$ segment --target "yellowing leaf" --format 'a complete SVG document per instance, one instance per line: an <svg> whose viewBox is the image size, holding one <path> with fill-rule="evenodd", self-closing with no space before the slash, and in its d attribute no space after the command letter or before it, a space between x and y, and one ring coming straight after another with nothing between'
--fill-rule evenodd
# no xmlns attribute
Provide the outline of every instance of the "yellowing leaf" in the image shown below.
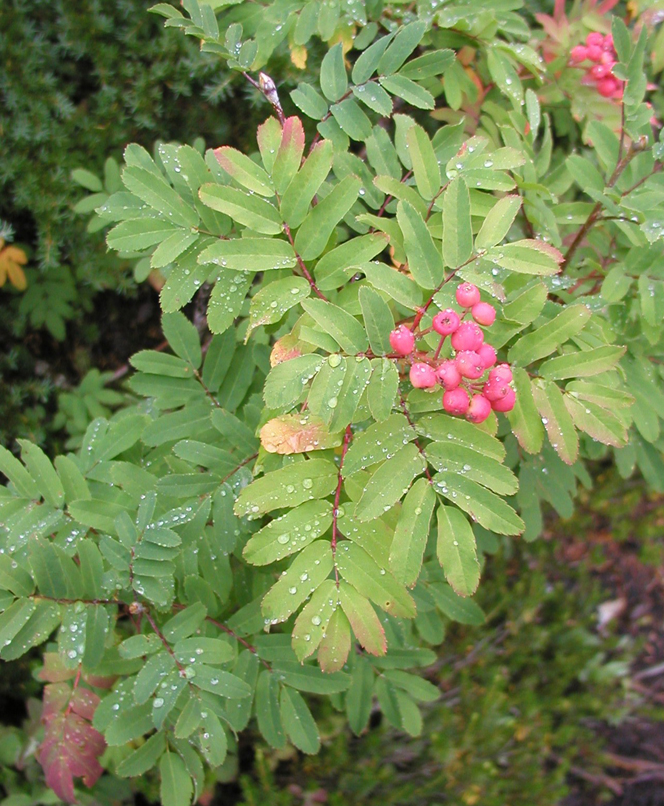
<svg viewBox="0 0 664 806"><path fill-rule="evenodd" d="M304 413L284 415L274 418L266 423L260 431L260 438L262 446L270 453L291 454L324 449L335 447L341 444L341 435L328 433L321 418Z"/></svg>
<svg viewBox="0 0 664 806"><path fill-rule="evenodd" d="M27 286L27 280L24 272L21 266L27 264L27 256L23 250L13 246L3 246L4 242L0 238L0 288L4 285L7 279L19 290L24 291Z"/></svg>
<svg viewBox="0 0 664 806"><path fill-rule="evenodd" d="M305 69L307 61L308 52L306 47L302 46L296 46L291 49L291 60L294 66L301 70Z"/></svg>

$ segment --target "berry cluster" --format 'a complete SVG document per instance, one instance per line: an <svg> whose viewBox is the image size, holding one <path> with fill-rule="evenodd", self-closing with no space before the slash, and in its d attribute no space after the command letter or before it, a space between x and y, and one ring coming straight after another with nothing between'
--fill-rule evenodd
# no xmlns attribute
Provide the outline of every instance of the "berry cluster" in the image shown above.
<svg viewBox="0 0 664 806"><path fill-rule="evenodd" d="M585 45L578 45L571 50L570 57L570 63L574 65L580 65L584 62L593 62L592 66L588 66L583 80L584 84L595 85L598 93L604 97L620 99L623 93L623 82L613 75L613 69L617 61L617 57L611 34L605 36L596 32L592 32L587 36Z"/></svg>
<svg viewBox="0 0 664 806"><path fill-rule="evenodd" d="M495 349L484 341L484 334L479 325L492 326L496 316L494 306L480 301L479 289L471 283L462 283L456 290L456 301L463 310L461 315L451 308L434 315L431 329L441 336L441 341L433 357L418 354L417 359L411 363L409 378L415 388L432 388L439 384L444 388L443 407L450 414L464 416L471 422L480 423L487 419L491 411L508 412L515 406L515 391L510 385L512 373L508 364L495 365L497 358ZM405 325L401 325L390 333L390 343L396 355L402 357L413 356L415 345L415 333ZM453 358L439 360L440 351L448 335L455 354ZM469 311L474 321L462 321ZM488 369L488 377L483 384L480 379Z"/></svg>

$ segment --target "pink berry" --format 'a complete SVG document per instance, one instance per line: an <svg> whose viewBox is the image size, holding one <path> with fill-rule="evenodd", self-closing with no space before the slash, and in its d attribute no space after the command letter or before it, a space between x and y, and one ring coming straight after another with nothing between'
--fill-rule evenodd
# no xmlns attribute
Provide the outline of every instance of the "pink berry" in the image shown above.
<svg viewBox="0 0 664 806"><path fill-rule="evenodd" d="M496 363L497 357L495 349L490 345L484 342L476 351L485 369L492 367Z"/></svg>
<svg viewBox="0 0 664 806"><path fill-rule="evenodd" d="M597 32L592 32L587 35L586 40L586 46L599 46L601 47L604 43L604 36Z"/></svg>
<svg viewBox="0 0 664 806"><path fill-rule="evenodd" d="M578 45L571 49L570 56L570 61L574 64L578 64L582 62L587 59L587 48L582 45Z"/></svg>
<svg viewBox="0 0 664 806"><path fill-rule="evenodd" d="M613 76L608 76L603 78L597 82L597 92L602 96L608 98L612 97L619 88L619 83Z"/></svg>
<svg viewBox="0 0 664 806"><path fill-rule="evenodd" d="M480 293L478 288L474 285L470 283L464 282L456 289L456 302L462 307L467 308L471 307L480 301Z"/></svg>
<svg viewBox="0 0 664 806"><path fill-rule="evenodd" d="M611 68L616 64L616 61L614 53L610 51L604 51L600 59L600 64L607 66Z"/></svg>
<svg viewBox="0 0 664 806"><path fill-rule="evenodd" d="M587 53L588 59L594 62L599 62L602 55L602 48L598 45L592 45L587 48Z"/></svg>
<svg viewBox="0 0 664 806"><path fill-rule="evenodd" d="M461 376L468 379L475 380L481 377L485 370L480 357L477 352L471 351L460 351L456 357L455 362L458 370Z"/></svg>
<svg viewBox="0 0 664 806"><path fill-rule="evenodd" d="M451 343L453 348L458 351L477 350L484 340L484 336L482 331L477 324L470 322L463 322L451 336Z"/></svg>
<svg viewBox="0 0 664 806"><path fill-rule="evenodd" d="M489 380L484 385L482 392L483 394L489 401L494 402L502 399L506 397L511 389L508 383Z"/></svg>
<svg viewBox="0 0 664 806"><path fill-rule="evenodd" d="M404 325L401 325L390 333L389 340L393 350L399 355L404 356L410 354L413 350L415 342L415 338L412 332Z"/></svg>
<svg viewBox="0 0 664 806"><path fill-rule="evenodd" d="M446 336L455 332L459 326L460 322L458 314L453 309L447 309L434 315L432 324L434 331L441 335Z"/></svg>
<svg viewBox="0 0 664 806"><path fill-rule="evenodd" d="M607 34L603 39L602 48L606 51L614 51L614 42L612 34Z"/></svg>
<svg viewBox="0 0 664 806"><path fill-rule="evenodd" d="M436 386L437 380L435 370L427 364L419 362L412 364L409 375L411 384L416 388L430 388Z"/></svg>
<svg viewBox="0 0 664 806"><path fill-rule="evenodd" d="M471 422L476 423L480 423L486 420L489 416L491 414L492 408L490 401L481 394L475 394L472 398L466 414L466 419Z"/></svg>
<svg viewBox="0 0 664 806"><path fill-rule="evenodd" d="M508 394L501 399L492 402L492 407L494 411L501 412L509 412L514 408L516 395L514 390L510 388Z"/></svg>
<svg viewBox="0 0 664 806"><path fill-rule="evenodd" d="M511 383L513 376L510 366L507 364L500 364L493 369L489 374L488 381L491 383L496 382L506 384Z"/></svg>
<svg viewBox="0 0 664 806"><path fill-rule="evenodd" d="M446 390L452 390L459 386L461 379L461 375L456 365L455 361L449 360L444 362L437 368L436 373L438 380Z"/></svg>
<svg viewBox="0 0 664 806"><path fill-rule="evenodd" d="M473 319L479 324L485 326L491 326L495 320L496 316L496 312L494 307L488 303L484 302L479 302L472 307L471 312Z"/></svg>
<svg viewBox="0 0 664 806"><path fill-rule="evenodd" d="M606 76L610 74L610 69L607 65L603 64L595 64L589 71L590 76L597 80L605 78Z"/></svg>
<svg viewBox="0 0 664 806"><path fill-rule="evenodd" d="M468 410L470 403L469 395L465 389L459 387L453 390L446 391L443 396L443 408L449 413L455 415L464 415Z"/></svg>

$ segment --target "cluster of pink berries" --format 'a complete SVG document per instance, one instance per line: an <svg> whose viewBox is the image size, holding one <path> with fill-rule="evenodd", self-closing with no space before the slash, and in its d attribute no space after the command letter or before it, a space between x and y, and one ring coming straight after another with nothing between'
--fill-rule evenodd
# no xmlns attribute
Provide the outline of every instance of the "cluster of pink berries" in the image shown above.
<svg viewBox="0 0 664 806"><path fill-rule="evenodd" d="M617 56L611 34L605 36L596 32L592 32L587 36L585 45L578 45L571 50L570 62L575 65L579 65L587 61L594 63L586 69L586 74L583 80L584 84L595 84L598 93L607 98L621 98L623 93L623 82L613 75L613 69L617 61Z"/></svg>
<svg viewBox="0 0 664 806"><path fill-rule="evenodd" d="M512 373L508 364L495 365L497 358L495 349L484 341L484 335L479 325L488 326L493 325L496 315L493 305L480 301L480 290L472 283L462 283L456 290L456 301L464 310L461 316L453 309L444 310L434 315L431 329L442 337L434 356L430 358L418 354L417 358L424 358L429 360L416 360L411 364L409 376L411 384L417 388L432 388L439 384L445 389L443 396L443 407L450 414L464 416L471 422L480 423L487 419L492 410L499 412L508 412L514 407L515 393L511 385ZM390 333L390 343L397 356L405 357L413 355L415 344L415 333L405 325L401 325ZM455 354L454 358L439 360L440 351L448 335ZM474 321L461 321L469 311ZM480 380L488 369L488 379L482 384Z"/></svg>

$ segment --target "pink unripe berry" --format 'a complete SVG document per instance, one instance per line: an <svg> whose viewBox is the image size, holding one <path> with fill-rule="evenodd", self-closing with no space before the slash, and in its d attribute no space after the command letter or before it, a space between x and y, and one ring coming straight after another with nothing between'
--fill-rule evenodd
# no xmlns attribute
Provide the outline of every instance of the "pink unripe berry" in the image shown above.
<svg viewBox="0 0 664 806"><path fill-rule="evenodd" d="M599 46L601 47L604 43L604 36L600 33L596 32L592 32L587 35L586 40L586 46Z"/></svg>
<svg viewBox="0 0 664 806"><path fill-rule="evenodd" d="M611 68L604 64L599 64L593 65L589 72L592 78L597 80L602 79L609 75Z"/></svg>
<svg viewBox="0 0 664 806"><path fill-rule="evenodd" d="M412 332L404 325L401 325L390 333L389 338L390 344L393 350L399 355L404 356L410 354L413 350L415 342L415 338Z"/></svg>
<svg viewBox="0 0 664 806"><path fill-rule="evenodd" d="M496 363L497 357L495 349L491 345L484 343L476 351L485 369L492 367Z"/></svg>
<svg viewBox="0 0 664 806"><path fill-rule="evenodd" d="M447 309L436 314L433 318L432 324L434 331L441 335L446 336L455 332L459 326L460 322L458 314L453 309Z"/></svg>
<svg viewBox="0 0 664 806"><path fill-rule="evenodd" d="M456 289L456 302L462 307L467 308L471 307L480 301L480 293L478 287L468 282L464 282Z"/></svg>
<svg viewBox="0 0 664 806"><path fill-rule="evenodd" d="M582 62L587 59L587 48L582 45L578 45L572 49L570 55L570 61L574 64L578 64Z"/></svg>
<svg viewBox="0 0 664 806"><path fill-rule="evenodd" d="M449 413L455 415L464 415L468 410L470 403L469 395L465 389L459 387L453 390L446 391L443 396L443 408Z"/></svg>
<svg viewBox="0 0 664 806"><path fill-rule="evenodd" d="M409 375L411 384L416 388L430 388L436 386L437 380L435 370L427 364L420 362L412 364Z"/></svg>
<svg viewBox="0 0 664 806"><path fill-rule="evenodd" d="M516 395L514 390L510 388L507 394L501 399L492 402L492 407L494 411L501 412L509 412L514 408Z"/></svg>
<svg viewBox="0 0 664 806"><path fill-rule="evenodd" d="M612 34L607 34L603 39L602 48L606 51L613 51L614 47L614 42Z"/></svg>
<svg viewBox="0 0 664 806"><path fill-rule="evenodd" d="M474 423L480 423L486 420L491 413L492 408L489 400L481 394L477 394L472 397L466 416L467 420Z"/></svg>
<svg viewBox="0 0 664 806"><path fill-rule="evenodd" d="M496 312L494 307L488 303L484 302L479 302L472 307L471 312L473 319L479 324L485 326L491 326L495 320L496 316Z"/></svg>
<svg viewBox="0 0 664 806"><path fill-rule="evenodd" d="M612 97L619 87L618 81L613 76L608 76L603 78L597 82L597 92L604 97L608 98Z"/></svg>
<svg viewBox="0 0 664 806"><path fill-rule="evenodd" d="M488 380L484 385L482 392L483 394L489 401L494 402L502 399L507 396L511 388L508 383Z"/></svg>
<svg viewBox="0 0 664 806"><path fill-rule="evenodd" d="M452 390L459 386L461 379L461 375L456 365L455 361L449 360L442 363L436 370L436 375L439 381L446 390Z"/></svg>
<svg viewBox="0 0 664 806"><path fill-rule="evenodd" d="M458 370L462 377L475 380L481 377L485 370L480 357L476 351L460 351L456 357L455 362Z"/></svg>
<svg viewBox="0 0 664 806"><path fill-rule="evenodd" d="M484 336L482 331L476 323L472 322L463 322L451 336L451 343L453 348L458 351L477 350L484 340Z"/></svg>
<svg viewBox="0 0 664 806"><path fill-rule="evenodd" d="M489 383L497 382L498 383L508 384L512 381L513 375L510 366L507 364L500 364L493 369L489 374L488 379Z"/></svg>

